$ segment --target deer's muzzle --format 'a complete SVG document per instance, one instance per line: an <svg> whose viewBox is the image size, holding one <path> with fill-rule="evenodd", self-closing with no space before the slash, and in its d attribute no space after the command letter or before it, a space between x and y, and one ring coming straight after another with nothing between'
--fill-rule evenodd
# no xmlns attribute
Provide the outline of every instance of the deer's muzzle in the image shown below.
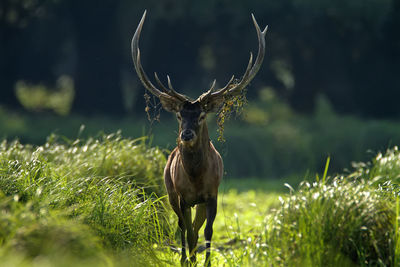
<svg viewBox="0 0 400 267"><path fill-rule="evenodd" d="M190 129L186 129L181 132L181 136L180 137L182 141L191 141L195 136L195 132L192 130Z"/></svg>

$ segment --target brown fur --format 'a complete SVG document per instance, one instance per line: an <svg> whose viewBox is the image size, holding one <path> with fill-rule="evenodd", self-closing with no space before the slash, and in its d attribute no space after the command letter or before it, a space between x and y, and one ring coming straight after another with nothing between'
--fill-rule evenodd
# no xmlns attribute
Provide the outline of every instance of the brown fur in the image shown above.
<svg viewBox="0 0 400 267"><path fill-rule="evenodd" d="M177 115L180 125L178 141L178 145L172 152L168 159L164 172L164 179L170 203L179 219L178 223L181 230L182 250L181 264L186 264L186 240L185 236L186 232L192 264L195 263L195 254L199 230L207 218L207 222L204 232L206 243L206 258L205 265L210 267L210 248L213 231L212 227L216 216L218 187L223 176L223 165L221 157L209 139L207 127L205 120L205 114L219 111L223 103L241 94L243 89L247 86L259 71L265 55L265 39L267 28L261 31L252 13L252 18L257 34L259 46L258 53L254 65L251 53L246 70L240 81L235 82L234 75L225 86L215 90L216 80L214 80L209 90L201 95L194 101L188 97L175 91L172 86L169 76L167 76L168 88L163 84L155 72L155 78L159 88L155 86L148 78L141 64L140 58L139 41L140 35L146 15L145 11L132 39L131 48L134 65L139 78L146 89L159 98L164 109ZM193 223L191 217L191 210L192 206L196 206L196 214Z"/></svg>
<svg viewBox="0 0 400 267"><path fill-rule="evenodd" d="M177 215L180 221L184 223L184 232L186 228L190 252L193 261L195 258L195 249L197 244L198 232L206 218L206 203L210 200L217 200L218 188L223 175L223 163L222 158L209 139L208 131L206 122L202 122L199 136L193 144L186 144L178 138L178 146L173 150L168 159L164 172L164 179L169 198L170 204ZM186 218L181 206L182 201L185 206L184 210L191 221L191 214L190 207L196 206L196 214L193 223ZM183 256L182 261L186 260Z"/></svg>
<svg viewBox="0 0 400 267"><path fill-rule="evenodd" d="M188 206L192 207L196 204L204 202L211 197L217 197L218 191L218 187L222 178L223 172L223 163L220 155L211 142L207 140L207 143L202 147L194 148L193 151L184 151L190 149L185 149L182 145L175 148L169 156L164 172L164 178L168 194L169 195L174 195L183 199ZM190 154L193 156L193 160L185 160ZM196 153L200 153L203 155L194 155ZM184 154L189 154L185 158Z"/></svg>

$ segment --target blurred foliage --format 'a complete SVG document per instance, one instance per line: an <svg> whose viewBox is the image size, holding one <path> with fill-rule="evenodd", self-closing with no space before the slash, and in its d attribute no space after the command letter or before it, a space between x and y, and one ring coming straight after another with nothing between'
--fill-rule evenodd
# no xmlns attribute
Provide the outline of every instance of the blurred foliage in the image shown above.
<svg viewBox="0 0 400 267"><path fill-rule="evenodd" d="M199 95L208 88L211 81L216 77L220 87L233 73L239 78L243 73L247 60L248 52L256 49L256 37L249 13L254 13L261 27L269 23L270 29L267 38L267 54L263 67L249 88L248 97L251 103L264 88L270 88L296 111L313 113L318 95L326 95L336 112L383 118L397 118L399 114L396 99L400 98L399 81L397 71L400 67L400 40L397 31L400 25L400 3L395 0L312 1L298 0L287 0L276 2L258 0L246 1L207 0L199 2L178 0L156 1L105 0L100 3L90 1L42 0L2 0L0 6L0 104L13 109L20 107L14 93L14 87L20 81L30 84L42 84L49 89L61 75L68 75L74 80L76 96L72 108L77 113L102 113L118 115L129 112L143 117L144 100L141 96L144 91L137 78L132 65L129 46L134 30L144 10L149 10L141 41L143 65L149 74L156 70L161 77L170 74L178 91L193 96Z"/></svg>
<svg viewBox="0 0 400 267"><path fill-rule="evenodd" d="M366 150L378 151L399 143L400 127L395 119L399 116L398 101L400 97L398 72L400 60L400 40L397 32L400 25L400 2L393 0L316 1L290 0L275 2L258 0L246 1L207 0L199 2L178 0L158 1L152 0L146 1L108 0L99 2L70 0L6 0L0 3L0 136L10 139L18 138L24 143L44 144L49 133L55 132L70 138L95 136L101 131L108 133L122 129L123 135L136 137L150 135L154 144L170 149L176 145L176 122L168 115L161 113L160 123L146 123L144 91L132 66L129 43L140 17L147 8L148 14L141 41L143 65L149 74L156 70L163 78L167 73L172 77L175 88L188 95L197 96L205 90L213 79L217 78L217 87L223 85L233 73L240 78L247 63L248 52L256 50L257 39L249 14L254 13L260 26L269 25L265 63L245 93L249 103L244 108L243 113L224 125L226 143L215 143L223 155L228 177L280 177L309 171L314 172L323 168L327 156L332 156L331 171L340 171L349 166L350 161L366 160ZM217 125L209 115L211 138L217 139ZM60 77L69 77L69 86L58 85ZM26 113L20 109L41 111L37 114ZM156 118L159 111L157 102L153 103ZM78 131L82 124L86 126L85 132ZM72 114L61 119L58 114Z"/></svg>
<svg viewBox="0 0 400 267"><path fill-rule="evenodd" d="M274 121L283 120L281 121L286 121L290 120L295 116L293 111L287 103L283 101L278 97L273 89L269 87L264 87L259 92L258 101L250 103L248 107L243 111L242 119L246 122L253 125L263 125L265 126Z"/></svg>
<svg viewBox="0 0 400 267"><path fill-rule="evenodd" d="M57 0L20 0L16 1L2 1L0 8L0 21L14 27L22 28L26 27L34 19L39 19L45 16L47 9L50 5L57 2Z"/></svg>
<svg viewBox="0 0 400 267"><path fill-rule="evenodd" d="M324 168L326 157L331 156L331 171L338 172L350 167L349 161L364 161L368 159L368 152L375 153L400 142L400 127L396 121L372 120L367 120L354 116L345 116L335 113L329 101L323 95L317 98L316 110L312 116L298 116L286 103L281 101L269 89L265 89L260 92L259 101L249 103L245 109L241 120L227 124L225 133L226 137L226 144L215 143L224 158L227 174L234 177L258 176L265 177L279 177L309 172L313 173Z"/></svg>
<svg viewBox="0 0 400 267"><path fill-rule="evenodd" d="M70 111L74 97L74 87L73 80L68 76L63 75L57 81L56 90L49 90L43 85L29 85L24 82L20 81L16 83L16 96L24 108L30 111L39 112L39 111L50 110L55 112L56 114L64 116L68 115Z"/></svg>
<svg viewBox="0 0 400 267"><path fill-rule="evenodd" d="M351 167L351 162L366 161L371 153L385 150L389 147L400 143L400 126L396 121L363 119L355 116L347 116L339 115L334 111L329 101L323 96L318 97L315 113L311 116L302 116L295 113L287 103L279 100L272 90L265 89L260 92L260 100L256 102L250 102L245 106L241 115L232 114L232 119L225 123L224 135L226 142L217 142L219 134L215 116L208 116L210 137L214 140L214 144L223 157L227 177L254 177L277 178L316 172L324 168L326 157L331 156L331 172L339 172ZM50 133L54 132L70 139L79 138L88 138L92 136L99 136L99 132L110 133L122 130L122 137L139 137L145 135L149 136L152 144L171 150L176 146L177 126L176 119L169 114L162 114L160 121L149 123L145 118L125 117L117 119L113 117L101 116L84 116L74 115L66 117L60 120L58 116L40 113L36 115L11 112L0 108L0 136L5 137L9 140L17 138L23 143L43 144Z"/></svg>

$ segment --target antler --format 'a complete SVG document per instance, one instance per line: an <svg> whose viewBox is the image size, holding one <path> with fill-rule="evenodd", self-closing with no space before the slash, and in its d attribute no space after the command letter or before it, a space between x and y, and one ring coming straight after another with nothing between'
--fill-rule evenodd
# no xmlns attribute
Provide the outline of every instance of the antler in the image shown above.
<svg viewBox="0 0 400 267"><path fill-rule="evenodd" d="M258 72L262 64L265 54L265 38L268 27L267 25L262 32L253 14L251 16L257 32L259 47L258 54L255 62L253 66L253 56L251 52L248 65L242 79L237 83L233 83L234 79L234 75L224 87L214 91L216 81L214 80L209 90L201 95L196 101L193 101L188 97L175 91L172 86L169 76L167 74L168 88L161 82L157 74L154 73L156 81L161 90L156 87L148 78L141 64L140 57L139 40L141 31L143 26L147 11L144 11L144 13L133 37L131 45L132 56L135 68L138 75L145 88L159 98L164 108L170 111L177 111L182 104L187 101L192 102L200 102L205 109L205 111L216 111L225 99L237 95L248 85Z"/></svg>
<svg viewBox="0 0 400 267"><path fill-rule="evenodd" d="M260 28L253 14L252 15L252 19L257 32L258 42L259 46L258 50L258 54L255 62L253 66L253 55L250 51L250 58L245 72L241 80L237 83L233 83L234 79L234 76L232 76L228 83L224 87L214 91L215 83L215 79L213 84L209 90L198 98L198 102L199 101L206 105L217 100L222 101L227 97L231 97L239 94L252 80L255 76L259 70L262 64L265 54L265 38L268 26L261 32Z"/></svg>
<svg viewBox="0 0 400 267"><path fill-rule="evenodd" d="M154 73L156 81L162 90L160 90L155 86L152 83L148 78L141 64L140 55L141 57L139 46L139 40L141 32L145 19L147 11L145 10L138 26L134 35L132 39L131 46L132 58L134 63L135 69L144 87L148 90L154 95L161 99L159 100L167 99L171 102L176 102L176 104L180 104L186 101L190 101L189 97L182 94L178 93L173 89L169 76L167 74L168 86L169 90L164 86L158 77L157 73Z"/></svg>

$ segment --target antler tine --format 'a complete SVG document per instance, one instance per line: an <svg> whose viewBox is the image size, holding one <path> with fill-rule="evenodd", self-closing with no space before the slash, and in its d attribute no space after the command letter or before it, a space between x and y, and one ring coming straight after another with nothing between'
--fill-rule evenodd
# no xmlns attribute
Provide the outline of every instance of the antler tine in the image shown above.
<svg viewBox="0 0 400 267"><path fill-rule="evenodd" d="M252 13L252 18L254 25L256 29L258 40L259 45L257 57L253 66L253 55L251 52L250 55L249 62L247 66L246 70L240 82L232 86L231 87L234 77L233 75L231 79L226 86L218 90L210 95L210 97L218 97L224 94L227 94L231 96L238 94L248 85L255 76L259 70L262 64L265 54L265 38L268 27L267 25L263 31L261 31L259 26L253 14Z"/></svg>
<svg viewBox="0 0 400 267"><path fill-rule="evenodd" d="M161 88L165 93L168 93L168 90L160 80L156 72L154 72L154 74L156 81Z"/></svg>
<svg viewBox="0 0 400 267"><path fill-rule="evenodd" d="M164 92L171 96L173 96L180 100L181 101L189 101L189 99L187 96L177 93L173 88L170 79L169 75L167 75L168 85L169 89L161 82L156 72L154 73L156 81L160 87L163 91Z"/></svg>
<svg viewBox="0 0 400 267"><path fill-rule="evenodd" d="M209 92L212 92L214 89L216 85L216 79L214 79L212 84L209 90Z"/></svg>
<svg viewBox="0 0 400 267"><path fill-rule="evenodd" d="M145 88L158 97L163 93L155 87L150 81L147 76L141 64L140 56L139 41L140 36L141 32L145 19L147 11L144 11L144 13L132 39L131 46L132 57L136 71Z"/></svg>
<svg viewBox="0 0 400 267"><path fill-rule="evenodd" d="M254 25L256 29L258 40L259 45L257 57L255 61L254 65L252 65L252 53L250 53L250 57L247 69L240 82L233 87L234 88L229 89L228 94L233 95L239 94L251 81L255 76L259 70L262 64L265 54L265 38L268 27L267 25L263 31L261 31L259 26L255 18L254 14L251 14Z"/></svg>
<svg viewBox="0 0 400 267"><path fill-rule="evenodd" d="M177 98L182 101L190 101L189 97L186 96L175 91L173 88L169 75L167 75L167 80L169 89L168 93L173 96Z"/></svg>
<svg viewBox="0 0 400 267"><path fill-rule="evenodd" d="M251 70L252 63L253 57L252 53L250 51L250 57L248 65L241 81L239 84L234 85L231 89L229 87L231 86L234 79L234 74L229 81L226 85L226 86L213 93L212 96L218 96L224 94L229 88L229 92L231 92L240 85L240 83L244 80L248 77Z"/></svg>
<svg viewBox="0 0 400 267"><path fill-rule="evenodd" d="M235 76L233 74L231 78L223 88L218 89L218 91L212 93L211 96L217 96L225 93L225 91L227 91L234 80Z"/></svg>
<svg viewBox="0 0 400 267"><path fill-rule="evenodd" d="M205 98L209 97L213 91L216 85L216 79L214 79L210 88L210 89L198 97L199 102L200 101Z"/></svg>
<svg viewBox="0 0 400 267"><path fill-rule="evenodd" d="M156 87L152 83L148 78L141 64L140 55L139 42L140 36L145 19L147 11L145 10L138 26L132 39L131 46L132 57L136 71L145 88L153 94L158 97L163 96L168 97L166 96L172 97L181 102L188 100L190 99L184 95L175 92L170 85L170 81L168 76L168 82L170 89L169 91L161 82L156 73L155 74L155 78L157 83L161 88L162 92Z"/></svg>

